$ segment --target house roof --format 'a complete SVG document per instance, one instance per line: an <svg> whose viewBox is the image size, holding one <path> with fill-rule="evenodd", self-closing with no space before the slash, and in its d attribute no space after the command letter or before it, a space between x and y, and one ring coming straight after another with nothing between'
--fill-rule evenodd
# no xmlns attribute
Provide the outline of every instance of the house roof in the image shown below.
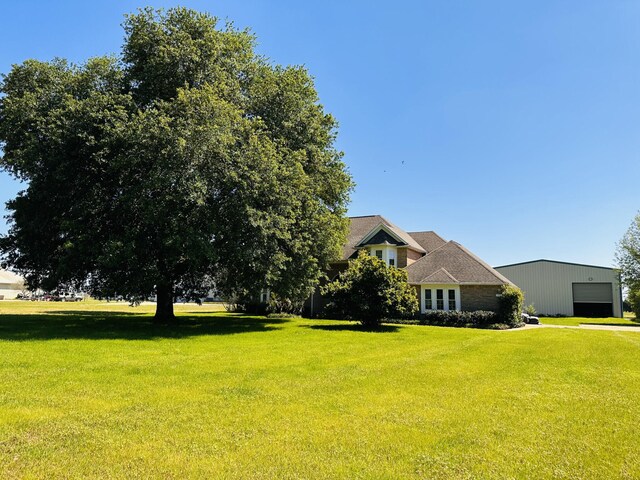
<svg viewBox="0 0 640 480"><path fill-rule="evenodd" d="M427 283L436 284L440 283L445 284L453 283L456 284L460 282L454 277L444 268L441 268L436 271L427 277L422 280L422 283Z"/></svg>
<svg viewBox="0 0 640 480"><path fill-rule="evenodd" d="M415 284L428 283L484 284L492 285L511 284L509 280L457 242L449 241L406 267L409 283Z"/></svg>
<svg viewBox="0 0 640 480"><path fill-rule="evenodd" d="M357 247L371 234L380 227L384 226L387 230L405 245L421 253L427 252L414 238L406 232L380 215L372 215L370 216L350 217L350 226L348 238L343 250L343 260L347 260L353 256L357 250Z"/></svg>
<svg viewBox="0 0 640 480"><path fill-rule="evenodd" d="M508 279L457 242L445 240L433 231L425 231L408 233L379 215L350 217L350 226L348 238L344 248L342 261L354 257L359 247L377 241L389 243L389 239L396 241L398 245L406 246L425 255L406 267L409 283L416 284L426 283L439 284L476 284L499 285L511 283ZM382 228L387 233L379 236L378 231Z"/></svg>
<svg viewBox="0 0 640 480"><path fill-rule="evenodd" d="M427 252L431 252L448 242L433 231L423 231L421 232L409 232L409 235Z"/></svg>

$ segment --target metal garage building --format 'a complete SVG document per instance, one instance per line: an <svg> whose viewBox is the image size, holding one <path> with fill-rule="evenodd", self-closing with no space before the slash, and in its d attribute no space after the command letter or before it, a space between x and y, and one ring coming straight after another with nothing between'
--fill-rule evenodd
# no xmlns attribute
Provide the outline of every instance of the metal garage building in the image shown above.
<svg viewBox="0 0 640 480"><path fill-rule="evenodd" d="M521 288L525 294L525 305L533 304L540 315L551 315L560 314L569 316L592 317L622 317L622 294L618 272L611 268L547 260L532 261L495 267L495 269Z"/></svg>

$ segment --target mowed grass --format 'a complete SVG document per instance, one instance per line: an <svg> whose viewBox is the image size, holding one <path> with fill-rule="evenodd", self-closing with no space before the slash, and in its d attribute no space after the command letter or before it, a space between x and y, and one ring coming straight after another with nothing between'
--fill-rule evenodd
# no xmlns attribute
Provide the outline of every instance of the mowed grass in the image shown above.
<svg viewBox="0 0 640 480"><path fill-rule="evenodd" d="M640 323L632 313L625 312L623 318L614 317L600 318L576 317L540 317L540 322L543 324L568 326L593 325L604 325L627 326L635 326L640 328Z"/></svg>
<svg viewBox="0 0 640 480"><path fill-rule="evenodd" d="M0 302L0 478L498 478L640 478L640 333L562 329L495 331L414 326L387 326L380 332L368 332L346 322L263 318L206 311L212 307L180 306L180 325L162 328L150 324L151 306Z"/></svg>

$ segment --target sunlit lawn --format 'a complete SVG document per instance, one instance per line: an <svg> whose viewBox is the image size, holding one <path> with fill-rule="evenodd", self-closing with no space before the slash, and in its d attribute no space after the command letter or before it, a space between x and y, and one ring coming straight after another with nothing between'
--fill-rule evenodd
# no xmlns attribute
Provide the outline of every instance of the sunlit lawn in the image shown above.
<svg viewBox="0 0 640 480"><path fill-rule="evenodd" d="M68 304L0 301L0 478L550 478L640 478L640 333L559 329L496 331L414 326L388 326L380 332L367 332L345 322L265 318L206 312L217 307L179 306L179 326L154 327L149 320L153 307L94 303Z"/></svg>
<svg viewBox="0 0 640 480"><path fill-rule="evenodd" d="M578 326L582 324L589 325L609 325L632 326L636 326L640 328L640 323L635 319L635 315L625 312L623 318L614 317L602 318L572 317L541 317L539 321L543 324L573 326Z"/></svg>

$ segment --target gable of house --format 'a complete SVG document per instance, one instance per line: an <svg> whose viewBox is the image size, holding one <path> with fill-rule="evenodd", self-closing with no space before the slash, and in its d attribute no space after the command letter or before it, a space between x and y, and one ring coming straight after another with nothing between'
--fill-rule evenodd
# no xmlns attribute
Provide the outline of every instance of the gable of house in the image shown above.
<svg viewBox="0 0 640 480"><path fill-rule="evenodd" d="M376 245L385 244L390 245L403 246L407 244L399 239L393 236L384 229L380 228L375 234L365 241L358 244L358 247L370 245Z"/></svg>
<svg viewBox="0 0 640 480"><path fill-rule="evenodd" d="M372 216L351 217L348 238L343 250L342 261L347 260L356 256L358 250L366 245L375 245L371 242L374 238L382 240L386 240L389 245L405 247L422 255L427 251L409 234L380 215L370 215ZM380 244L386 244L381 240Z"/></svg>

